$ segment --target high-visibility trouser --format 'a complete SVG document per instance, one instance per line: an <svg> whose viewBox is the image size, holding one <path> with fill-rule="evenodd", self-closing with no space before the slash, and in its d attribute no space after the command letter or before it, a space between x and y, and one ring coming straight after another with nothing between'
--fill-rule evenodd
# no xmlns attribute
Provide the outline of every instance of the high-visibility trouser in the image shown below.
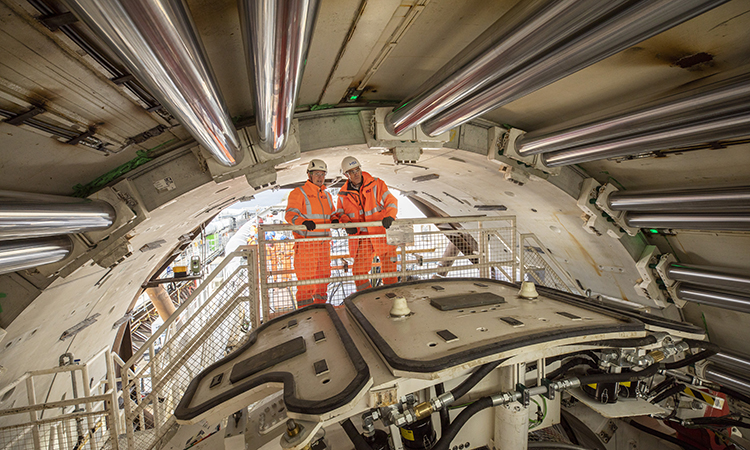
<svg viewBox="0 0 750 450"><path fill-rule="evenodd" d="M309 242L301 241L294 244L294 269L298 280L305 280L321 278L329 278L331 273L330 258L330 241L311 241ZM325 283L302 285L297 286L296 299L298 307L303 307L315 303L326 303L327 299L327 292L328 282L323 282Z"/></svg>
<svg viewBox="0 0 750 450"><path fill-rule="evenodd" d="M397 268L396 257L396 247L386 244L386 237L375 237L373 238L349 239L349 246L350 254L355 255L352 271L353 275L363 275L369 273L372 267L372 261L374 256L379 256L381 263L381 273L396 272ZM369 279L355 280L357 291L361 291L372 287ZM397 277L388 277L383 279L384 284L393 284L397 282Z"/></svg>

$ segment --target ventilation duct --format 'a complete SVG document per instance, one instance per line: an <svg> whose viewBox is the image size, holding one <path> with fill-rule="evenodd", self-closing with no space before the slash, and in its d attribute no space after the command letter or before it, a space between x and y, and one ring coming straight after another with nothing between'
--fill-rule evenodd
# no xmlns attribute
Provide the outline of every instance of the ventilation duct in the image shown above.
<svg viewBox="0 0 750 450"><path fill-rule="evenodd" d="M0 242L0 274L10 273L60 261L67 257L73 249L73 244L70 237L64 235L58 236Z"/></svg>
<svg viewBox="0 0 750 450"><path fill-rule="evenodd" d="M526 156L583 146L595 142L607 141L648 131L669 128L750 109L750 74L745 74L718 83L692 90L655 102L648 106L594 122L561 130L530 132L520 136L516 142L519 155Z"/></svg>
<svg viewBox="0 0 750 450"><path fill-rule="evenodd" d="M192 135L206 149L223 165L232 166L238 163L241 156L239 139L215 80L187 7L183 0L67 0L68 7L115 51L127 67Z"/></svg>
<svg viewBox="0 0 750 450"><path fill-rule="evenodd" d="M262 149L271 153L280 152L287 143L293 115L300 87L308 49L315 23L319 0L239 0L240 16L248 69L253 93L255 119Z"/></svg>
<svg viewBox="0 0 750 450"><path fill-rule="evenodd" d="M472 94L498 80L599 20L605 15L621 7L626 1L569 0L553 2L545 0L520 1L504 15L494 26L490 38L495 41L491 47L466 64L455 60L447 65L449 76L435 86L431 79L421 87L416 94L405 100L386 117L385 127L391 134L398 135L420 124ZM482 43L475 41L466 48L473 48Z"/></svg>
<svg viewBox="0 0 750 450"><path fill-rule="evenodd" d="M422 125L423 131L430 136L436 136L487 112L516 100L575 72L726 2L726 0L686 0L677 2L672 0L651 0L634 3L539 58L461 103L437 115Z"/></svg>

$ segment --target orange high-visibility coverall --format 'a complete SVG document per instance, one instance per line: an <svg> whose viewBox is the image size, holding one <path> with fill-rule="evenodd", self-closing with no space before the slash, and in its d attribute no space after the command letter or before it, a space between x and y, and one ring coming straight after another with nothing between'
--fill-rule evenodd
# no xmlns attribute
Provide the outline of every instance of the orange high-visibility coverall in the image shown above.
<svg viewBox="0 0 750 450"><path fill-rule="evenodd" d="M341 223L376 221L380 221L387 216L395 218L397 213L398 203L394 195L390 193L386 184L378 178L374 178L368 172L362 172L363 180L359 190L352 189L348 180L339 192L337 208ZM349 240L349 253L354 256L353 275L362 275L371 271L373 256L377 255L381 262L381 273L395 272L397 268L396 257L396 247L386 243L386 238L383 236L370 238L354 238ZM385 228L381 226L374 227L359 227L356 236L375 234L385 234ZM371 288L370 280L355 280L357 291ZM383 279L384 284L392 284L397 282L397 277L389 277Z"/></svg>
<svg viewBox="0 0 750 450"><path fill-rule="evenodd" d="M331 195L325 190L325 186L318 187L308 180L302 187L295 188L289 195L285 218L288 223L301 226L305 220L310 220L318 224L331 223L331 219L338 219ZM307 242L301 241L294 244L294 269L298 280L305 280L330 277L331 272L330 261L330 240L324 240ZM315 303L325 303L327 299L327 290L328 282L317 284L299 285L296 295L297 307L303 307ZM294 231L295 239L331 236L330 230L316 230L310 231Z"/></svg>

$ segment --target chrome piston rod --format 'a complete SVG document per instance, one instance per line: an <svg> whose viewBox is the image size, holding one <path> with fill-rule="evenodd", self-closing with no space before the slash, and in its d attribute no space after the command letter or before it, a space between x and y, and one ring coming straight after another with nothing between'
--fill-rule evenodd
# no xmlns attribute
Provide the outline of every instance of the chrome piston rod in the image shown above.
<svg viewBox="0 0 750 450"><path fill-rule="evenodd" d="M720 308L735 311L746 313L750 313L750 297L740 295L721 292L716 292L699 287L681 283L676 286L676 293L678 298L684 301L688 301Z"/></svg>
<svg viewBox="0 0 750 450"><path fill-rule="evenodd" d="M750 378L750 361L739 356L725 352L720 352L708 358L710 362L730 371L745 375L745 377Z"/></svg>
<svg viewBox="0 0 750 450"><path fill-rule="evenodd" d="M750 230L750 213L719 213L711 214L687 213L627 212L624 217L625 222L629 227L638 228L670 228L694 230L739 231L745 231Z"/></svg>
<svg viewBox="0 0 750 450"><path fill-rule="evenodd" d="M750 134L750 109L732 115L709 119L695 123L690 123L661 130L650 131L620 139L595 143L589 146L585 146L543 154L542 158L545 164L550 167L557 167L604 159L631 155L719 140L736 138Z"/></svg>
<svg viewBox="0 0 750 450"><path fill-rule="evenodd" d="M486 37L495 41L489 48L469 62L462 61L460 56L448 63L440 72L447 72L447 77L435 85L431 78L418 89L417 93L402 102L386 118L385 127L391 134L398 135L418 125L537 57L544 52L579 32L602 17L625 4L622 0L604 2L593 0L565 0L553 2L542 0L533 0L518 3L493 25L492 36ZM475 41L462 54L484 43Z"/></svg>
<svg viewBox="0 0 750 450"><path fill-rule="evenodd" d="M108 229L117 217L114 208L104 201L96 201L72 199L71 203L17 202L7 202L0 198L0 241L12 239L48 236Z"/></svg>
<svg viewBox="0 0 750 450"><path fill-rule="evenodd" d="M615 211L666 211L679 212L730 211L750 211L750 185L726 188L692 189L684 189L672 191L659 191L641 192L621 191L612 193L608 198L608 207Z"/></svg>
<svg viewBox="0 0 750 450"><path fill-rule="evenodd" d="M732 374L730 374L716 367L709 366L705 370L705 378L708 380L742 393L746 395L750 395L750 381L738 377Z"/></svg>
<svg viewBox="0 0 750 450"><path fill-rule="evenodd" d="M73 244L70 236L57 236L0 242L0 274L10 273L60 261L67 257L73 249Z"/></svg>
<svg viewBox="0 0 750 450"><path fill-rule="evenodd" d="M190 133L203 146L223 165L232 166L241 160L240 141L216 82L198 34L184 0L67 0L69 8L116 52L133 75L146 85L151 92Z"/></svg>
<svg viewBox="0 0 750 450"><path fill-rule="evenodd" d="M651 0L636 3L549 53L547 56L523 67L508 77L427 121L422 125L423 131L430 136L436 136L485 113L493 109L500 107L593 64L646 39L726 2L726 0L686 0L677 2L670 0Z"/></svg>
<svg viewBox="0 0 750 450"><path fill-rule="evenodd" d="M248 71L250 77L254 103L254 110L261 148L267 152L274 153L281 152L288 141L294 111L301 83L308 50L318 10L319 0L240 0L239 4Z"/></svg>
<svg viewBox="0 0 750 450"><path fill-rule="evenodd" d="M639 109L587 124L562 130L530 132L519 137L515 143L519 154L523 156L550 152L597 142L633 135L647 131L667 128L723 115L750 108L750 74L746 74L676 95Z"/></svg>
<svg viewBox="0 0 750 450"><path fill-rule="evenodd" d="M731 273L721 272L713 267L697 266L672 263L667 267L666 272L667 276L672 280L729 291L742 292L750 294L750 274L746 273L744 275Z"/></svg>

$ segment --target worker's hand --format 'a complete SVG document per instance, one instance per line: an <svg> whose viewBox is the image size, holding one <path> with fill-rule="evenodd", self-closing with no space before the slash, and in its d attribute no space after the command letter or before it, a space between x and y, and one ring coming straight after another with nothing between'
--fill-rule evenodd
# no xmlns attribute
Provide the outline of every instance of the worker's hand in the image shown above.
<svg viewBox="0 0 750 450"><path fill-rule="evenodd" d="M357 233L358 229L356 228L346 228L346 233L349 235L353 235Z"/></svg>
<svg viewBox="0 0 750 450"><path fill-rule="evenodd" d="M331 222L333 224L337 224L341 222L337 219L332 219Z"/></svg>
<svg viewBox="0 0 750 450"><path fill-rule="evenodd" d="M383 227L387 229L390 228L390 227L394 221L394 220L392 217L388 216L382 219L382 223Z"/></svg>
<svg viewBox="0 0 750 450"><path fill-rule="evenodd" d="M315 230L316 226L316 225L313 221L309 220L307 220L302 223L307 229L309 231Z"/></svg>

